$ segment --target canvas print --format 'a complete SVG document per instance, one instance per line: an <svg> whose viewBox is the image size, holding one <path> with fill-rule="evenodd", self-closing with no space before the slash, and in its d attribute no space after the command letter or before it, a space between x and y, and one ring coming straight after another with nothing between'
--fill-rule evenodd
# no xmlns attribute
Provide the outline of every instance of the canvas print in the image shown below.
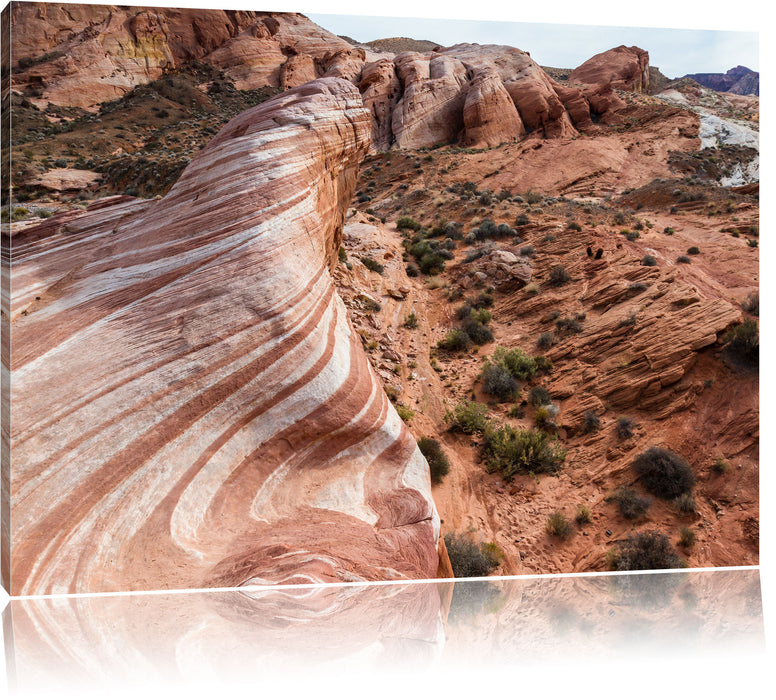
<svg viewBox="0 0 776 700"><path fill-rule="evenodd" d="M625 44L611 27L604 48L584 39L590 29L518 25L472 22L467 40L448 39L445 22L430 24L260 11L11 2L2 12L3 144L2 233L2 562L3 586L14 595L329 583L758 564L759 316L759 66L742 65L757 52L757 35L695 32L695 52L674 65L655 62L667 53L659 29L643 32L643 45ZM547 53L547 38L586 51L580 59ZM753 53L725 51L718 69L720 46L753 47Z"/></svg>

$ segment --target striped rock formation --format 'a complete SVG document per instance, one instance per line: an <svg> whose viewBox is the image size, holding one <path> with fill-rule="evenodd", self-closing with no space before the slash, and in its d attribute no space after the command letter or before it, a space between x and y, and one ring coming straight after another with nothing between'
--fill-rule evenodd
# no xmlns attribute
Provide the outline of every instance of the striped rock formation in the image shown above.
<svg viewBox="0 0 776 700"><path fill-rule="evenodd" d="M634 46L629 47L623 45L595 55L586 61L569 74L568 79L570 83L578 83L592 85L608 84L617 89L638 92L648 92L650 79L649 64L649 55L647 51Z"/></svg>
<svg viewBox="0 0 776 700"><path fill-rule="evenodd" d="M431 498L427 463L375 377L328 274L337 257L345 208L353 193L359 162L369 147L370 118L353 83L329 77L295 88L232 119L188 167L168 195L158 202L124 199L80 216L49 220L14 237L12 277L11 592L25 594L434 577L440 522Z"/></svg>

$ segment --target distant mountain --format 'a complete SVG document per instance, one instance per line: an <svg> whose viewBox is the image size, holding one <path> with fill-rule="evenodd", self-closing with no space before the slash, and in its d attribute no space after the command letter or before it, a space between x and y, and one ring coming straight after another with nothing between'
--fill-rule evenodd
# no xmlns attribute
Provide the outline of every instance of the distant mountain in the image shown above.
<svg viewBox="0 0 776 700"><path fill-rule="evenodd" d="M759 96L759 73L740 65L724 73L707 73L689 74L682 77L692 79L704 86L717 91L726 92L742 95L752 94Z"/></svg>

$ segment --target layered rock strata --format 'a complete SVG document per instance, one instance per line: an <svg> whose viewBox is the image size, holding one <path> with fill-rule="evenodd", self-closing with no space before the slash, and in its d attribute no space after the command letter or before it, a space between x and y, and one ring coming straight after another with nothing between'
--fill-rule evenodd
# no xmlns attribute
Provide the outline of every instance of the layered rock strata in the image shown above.
<svg viewBox="0 0 776 700"><path fill-rule="evenodd" d="M353 193L359 163L369 146L370 120L354 85L331 77L293 89L232 119L189 166L167 196L159 201L125 200L79 217L51 219L13 239L11 403L15 407L11 440L12 594L34 594L434 577L440 523L431 498L427 464L375 378L328 273L337 257L345 208Z"/></svg>

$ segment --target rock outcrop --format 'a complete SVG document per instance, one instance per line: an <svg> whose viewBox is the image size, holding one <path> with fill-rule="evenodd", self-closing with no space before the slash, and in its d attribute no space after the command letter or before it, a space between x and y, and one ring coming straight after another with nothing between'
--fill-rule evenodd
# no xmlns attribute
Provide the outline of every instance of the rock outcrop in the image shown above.
<svg viewBox="0 0 776 700"><path fill-rule="evenodd" d="M126 199L85 214L53 218L14 237L10 399L15 411L11 438L12 594L33 594L433 577L437 570L439 522L431 497L427 463L375 378L328 272L337 258L345 207L353 194L359 163L369 146L370 116L352 82L331 78L310 82L245 112L229 122L188 167L168 195L158 202Z"/></svg>
<svg viewBox="0 0 776 700"><path fill-rule="evenodd" d="M233 79L238 90L265 86L292 87L324 75L356 77L366 54L299 14L244 11L41 3L14 3L11 7L13 87L28 93L41 104L49 103L93 109L101 102L118 98L136 86L156 79L166 72L194 59L222 68ZM298 71L299 54L307 65L306 70ZM288 74L298 74L294 80Z"/></svg>
<svg viewBox="0 0 776 700"><path fill-rule="evenodd" d="M571 72L568 78L570 83L594 84L610 84L613 88L643 93L648 91L650 75L649 66L649 53L635 46L629 47L623 45L595 55Z"/></svg>

